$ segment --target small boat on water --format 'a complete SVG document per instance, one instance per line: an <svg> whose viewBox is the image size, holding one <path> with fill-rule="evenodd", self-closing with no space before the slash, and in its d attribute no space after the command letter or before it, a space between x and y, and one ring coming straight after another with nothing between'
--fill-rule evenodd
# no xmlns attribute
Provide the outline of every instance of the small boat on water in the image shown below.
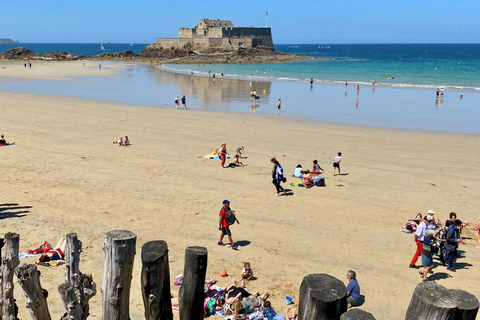
<svg viewBox="0 0 480 320"><path fill-rule="evenodd" d="M104 46L103 45L102 43L100 46L100 50L105 50Z"/></svg>

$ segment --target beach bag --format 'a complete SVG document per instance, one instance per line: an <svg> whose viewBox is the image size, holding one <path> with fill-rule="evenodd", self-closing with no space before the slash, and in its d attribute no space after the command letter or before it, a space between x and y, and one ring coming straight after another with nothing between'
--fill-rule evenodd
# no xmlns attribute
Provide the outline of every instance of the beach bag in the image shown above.
<svg viewBox="0 0 480 320"><path fill-rule="evenodd" d="M229 225L233 225L236 221L236 217L232 210L228 209L227 214L227 216L225 220L226 220Z"/></svg>
<svg viewBox="0 0 480 320"><path fill-rule="evenodd" d="M315 183L316 186L320 187L324 187L326 186L325 179L326 178L320 177L315 177L314 180L316 180Z"/></svg>

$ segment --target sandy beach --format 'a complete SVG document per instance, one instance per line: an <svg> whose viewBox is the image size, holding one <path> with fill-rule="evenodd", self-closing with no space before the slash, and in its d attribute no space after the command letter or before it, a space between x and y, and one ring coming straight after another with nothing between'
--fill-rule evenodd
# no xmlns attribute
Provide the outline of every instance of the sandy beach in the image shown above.
<svg viewBox="0 0 480 320"><path fill-rule="evenodd" d="M417 270L407 268L415 250L414 236L401 232L401 225L420 211L423 215L431 208L443 223L454 210L460 219L471 221L462 235L473 238L460 247L466 258L459 259L455 274L438 265L431 277L445 287L463 289L480 298L478 258L480 254L473 229L479 213L480 140L478 135L399 130L309 122L299 118L257 114L245 114L137 106L83 99L0 91L0 133L16 145L0 148L3 172L1 179L0 226L4 233L10 231L20 233L20 252L37 247L46 240L53 244L66 233L75 232L83 243L81 272L93 274L99 292L91 301L91 319L101 319L101 278L104 264L103 237L109 230L122 229L133 231L138 237L132 284L130 311L132 319L143 319L143 305L140 288L141 246L150 240L164 240L168 243L173 297L176 302L178 288L173 285L174 276L183 273L184 250L188 246L206 246L209 256L207 278L214 274L222 285L239 277L245 261L249 261L258 279L247 284L249 290L279 291L269 299L277 312L284 312L286 296L292 296L297 304L299 287L304 276L314 273L327 273L345 282L347 269L354 269L366 302L361 308L370 312L378 319L403 319L414 289L420 280ZM239 243L239 251L218 246L218 214L224 199L229 199L241 224L232 226L233 239ZM49 307L53 318L61 317L64 310L57 288L64 280L64 266L40 268L42 286L49 291ZM310 169L315 158L324 169L327 187L307 190L288 186L297 163ZM245 146L245 168L221 169L219 161L201 158L224 141L230 154L239 146ZM289 181L284 185L293 195L277 197L271 181L271 159L274 155L280 162ZM62 63L48 63L51 80L71 76ZM22 289L16 284L15 295L19 309L19 318L29 318ZM338 151L343 152L341 170L345 175L333 177L332 161ZM133 146L119 148L111 142L126 134ZM96 69L90 68L81 76L95 76ZM222 279L218 274L220 269L227 269L229 276ZM36 258L25 258L20 263L32 263ZM15 77L14 71L6 76Z"/></svg>

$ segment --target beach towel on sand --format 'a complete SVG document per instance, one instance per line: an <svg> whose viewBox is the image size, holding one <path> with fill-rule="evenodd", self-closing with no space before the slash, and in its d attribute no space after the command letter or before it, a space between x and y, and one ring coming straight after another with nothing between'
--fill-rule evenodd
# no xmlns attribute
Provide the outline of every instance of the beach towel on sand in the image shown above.
<svg viewBox="0 0 480 320"><path fill-rule="evenodd" d="M289 184L294 187L303 188L305 188L305 185L302 184L302 181L299 181L297 182Z"/></svg>

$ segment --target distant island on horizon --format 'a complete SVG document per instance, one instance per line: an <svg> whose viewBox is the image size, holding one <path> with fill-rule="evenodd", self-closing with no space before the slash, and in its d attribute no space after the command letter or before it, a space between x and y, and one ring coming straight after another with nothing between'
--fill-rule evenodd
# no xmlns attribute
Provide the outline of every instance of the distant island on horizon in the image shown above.
<svg viewBox="0 0 480 320"><path fill-rule="evenodd" d="M5 38L0 38L0 43L8 44L15 43L21 43L17 40L15 41L11 39Z"/></svg>

